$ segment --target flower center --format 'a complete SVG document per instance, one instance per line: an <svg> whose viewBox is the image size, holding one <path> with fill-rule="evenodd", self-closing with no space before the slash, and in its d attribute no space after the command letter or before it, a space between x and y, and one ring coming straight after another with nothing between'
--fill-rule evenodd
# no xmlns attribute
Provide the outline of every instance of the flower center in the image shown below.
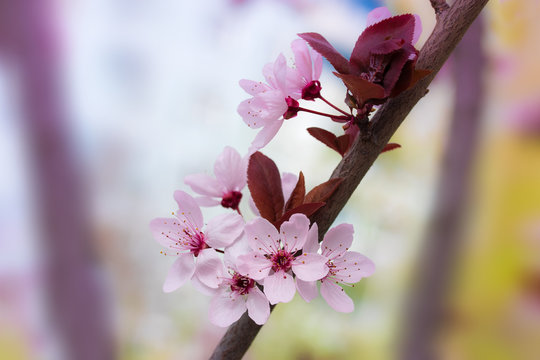
<svg viewBox="0 0 540 360"><path fill-rule="evenodd" d="M237 210L240 202L242 198L242 193L237 191L230 191L230 192L224 195L221 202L221 205L226 208L232 208L233 210Z"/></svg>
<svg viewBox="0 0 540 360"><path fill-rule="evenodd" d="M333 276L337 274L336 267L332 260L328 260L326 264L326 265L329 269L327 276Z"/></svg>
<svg viewBox="0 0 540 360"><path fill-rule="evenodd" d="M251 288L252 289L255 285L255 283L253 279L243 276L237 273L235 273L232 278L230 287L231 291L236 292L242 295L248 294Z"/></svg>
<svg viewBox="0 0 540 360"><path fill-rule="evenodd" d="M278 252L272 255L270 260L272 261L272 269L276 272L280 270L287 272L287 271L291 269L292 265L292 261L294 260L294 256L290 253L285 251L286 250L279 250Z"/></svg>
<svg viewBox="0 0 540 360"><path fill-rule="evenodd" d="M186 236L186 244L192 254L197 257L201 251L209 247L205 241L205 237L204 233L200 232L191 233L188 229L183 229Z"/></svg>

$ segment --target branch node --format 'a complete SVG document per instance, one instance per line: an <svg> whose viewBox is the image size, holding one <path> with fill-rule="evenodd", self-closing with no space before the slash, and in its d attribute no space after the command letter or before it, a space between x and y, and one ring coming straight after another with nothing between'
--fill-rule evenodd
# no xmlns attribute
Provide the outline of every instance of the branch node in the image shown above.
<svg viewBox="0 0 540 360"><path fill-rule="evenodd" d="M437 18L441 15L447 10L449 9L449 5L447 4L445 0L430 0L430 2L434 10Z"/></svg>

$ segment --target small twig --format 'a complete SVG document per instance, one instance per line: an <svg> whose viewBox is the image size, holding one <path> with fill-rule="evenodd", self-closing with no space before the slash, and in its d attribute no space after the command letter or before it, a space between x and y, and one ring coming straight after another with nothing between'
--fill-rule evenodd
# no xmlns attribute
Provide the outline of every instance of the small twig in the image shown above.
<svg viewBox="0 0 540 360"><path fill-rule="evenodd" d="M454 275L464 241L464 227L469 203L466 195L470 191L474 159L480 137L480 125L484 91L482 72L485 62L484 54L482 48L483 30L482 19L478 18L473 24L454 53L453 69L456 89L453 113L435 196L435 202L419 257L415 262L416 268L404 314L402 338L399 360L413 360L436 359L438 355L433 345L443 329L446 313L448 295L452 287Z"/></svg>
<svg viewBox="0 0 540 360"><path fill-rule="evenodd" d="M437 18L448 9L449 9L449 5L447 4L445 0L430 0L430 2L435 11L436 16Z"/></svg>

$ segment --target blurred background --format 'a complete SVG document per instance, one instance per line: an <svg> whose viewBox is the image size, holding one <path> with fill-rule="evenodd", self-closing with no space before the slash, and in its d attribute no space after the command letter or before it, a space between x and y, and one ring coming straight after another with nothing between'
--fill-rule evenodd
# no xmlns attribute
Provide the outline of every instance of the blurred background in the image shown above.
<svg viewBox="0 0 540 360"><path fill-rule="evenodd" d="M183 183L184 175L212 170L214 160L227 144L244 154L255 135L236 114L236 106L248 96L238 85L240 78L262 80L261 68L282 52L291 58L290 43L298 32L319 31L347 56L365 25L366 14L376 6L388 6L393 13L417 13L425 28L417 48L427 39L436 20L428 1L292 0L127 1L123 0L30 1L0 2L0 157L3 170L0 179L0 359L206 359L224 332L207 321L209 299L188 285L168 295L160 289L173 259L163 257L147 226L150 220L176 210L172 194L176 189L189 190ZM540 92L538 0L490 1L471 39L458 56L450 59L392 140L403 147L380 156L336 222L355 224L354 248L374 260L378 272L348 290L357 307L352 314L335 313L320 297L307 305L298 295L291 303L278 306L246 355L246 359L403 359L406 347L415 349L423 330L437 328L436 336L420 339L440 359L539 359L540 347ZM287 121L278 135L264 151L282 171L305 174L308 189L326 180L341 157L308 135L304 128L318 126L338 132L339 126L305 115ZM342 105L344 86L331 75L332 68L326 62L321 81L325 98ZM417 311L432 304L439 304L427 315L429 326ZM206 219L222 210L207 209ZM434 290L425 283L439 284Z"/></svg>

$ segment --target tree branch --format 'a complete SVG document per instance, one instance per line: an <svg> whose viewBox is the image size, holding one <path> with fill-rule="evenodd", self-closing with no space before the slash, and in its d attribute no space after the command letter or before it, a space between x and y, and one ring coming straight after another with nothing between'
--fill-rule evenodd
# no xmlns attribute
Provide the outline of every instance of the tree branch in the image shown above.
<svg viewBox="0 0 540 360"><path fill-rule="evenodd" d="M449 5L447 4L445 0L430 0L430 2L432 6L435 11L437 18L443 13L447 10L449 9Z"/></svg>
<svg viewBox="0 0 540 360"><path fill-rule="evenodd" d="M411 288L402 326L403 345L399 357L405 360L424 360L437 358L433 345L444 320L446 300L451 283L453 270L459 254L459 249L463 241L462 230L467 208L467 200L472 164L474 160L480 131L480 117L483 101L483 90L482 72L485 62L482 46L483 25L480 16L473 24L453 54L453 74L455 81L455 95L453 116L447 141L436 191L435 205L425 237L414 278L415 283Z"/></svg>
<svg viewBox="0 0 540 360"><path fill-rule="evenodd" d="M375 115L373 119L373 137L364 140L360 135L349 153L343 158L334 171L331 178L340 177L344 179L342 183L323 208L310 219L318 224L320 238L324 235L331 225L382 150L413 107L425 94L428 86L463 36L468 28L486 4L488 0L457 0L448 10L443 12L438 18L435 28L422 49L417 64L417 68L432 70L432 73L420 81L411 89L388 101ZM222 359L233 360L242 358L260 329L245 313L241 319L230 327L216 348L211 358L213 360Z"/></svg>
<svg viewBox="0 0 540 360"><path fill-rule="evenodd" d="M39 223L40 269L44 284L46 308L51 329L59 343L59 358L85 360L103 359L108 360L115 358L115 348L105 286L99 274L100 268L95 251L88 208L88 199L83 176L70 139L69 120L66 115L59 89L61 63L58 48L58 36L54 29L54 1L9 1L0 2L0 37L1 55L11 56L16 62L21 81L22 114L21 121L27 142L28 160L31 167L32 191Z"/></svg>

